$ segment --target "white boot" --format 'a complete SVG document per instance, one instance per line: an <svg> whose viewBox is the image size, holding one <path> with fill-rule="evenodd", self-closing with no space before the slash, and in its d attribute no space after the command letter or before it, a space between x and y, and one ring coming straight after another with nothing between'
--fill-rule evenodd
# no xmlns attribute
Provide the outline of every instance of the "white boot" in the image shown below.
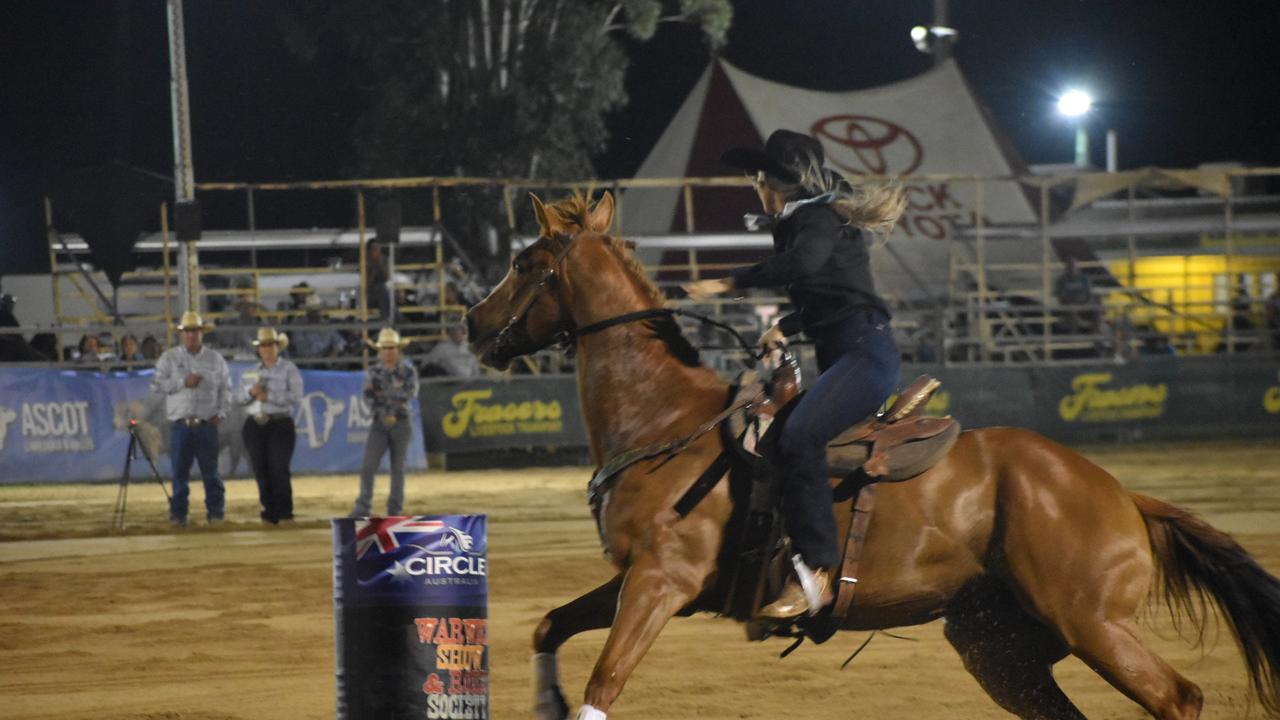
<svg viewBox="0 0 1280 720"><path fill-rule="evenodd" d="M590 705L583 705L578 712L575 720L606 720L606 713L597 709Z"/></svg>
<svg viewBox="0 0 1280 720"><path fill-rule="evenodd" d="M569 720L569 708L563 696L558 681L557 656L553 653L536 653L531 657L533 674L533 711L536 720Z"/></svg>

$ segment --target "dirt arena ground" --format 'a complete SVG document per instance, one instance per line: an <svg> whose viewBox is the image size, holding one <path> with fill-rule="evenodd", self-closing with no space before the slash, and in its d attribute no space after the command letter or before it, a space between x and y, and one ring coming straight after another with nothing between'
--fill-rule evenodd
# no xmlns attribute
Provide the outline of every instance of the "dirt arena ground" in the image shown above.
<svg viewBox="0 0 1280 720"><path fill-rule="evenodd" d="M163 495L153 482L139 482L130 489L126 533L108 532L117 485L0 487L0 718L202 720L241 718L328 718L333 716L333 635L328 518L347 511L357 483L353 477L307 477L294 480L300 523L292 529L263 529L256 521L256 488L248 479L228 482L228 524L171 531L164 521ZM609 718L962 718L1005 717L980 691L941 636L941 622L899 631L907 640L879 636L842 672L839 666L867 635L852 632L778 660L784 640L747 644L740 626L708 616L673 620L635 674ZM419 513L489 513L493 718L528 717L530 634L544 612L607 579L611 568L602 560L584 498L587 469L572 468L418 474L410 478L408 507ZM1280 573L1280 444L1274 441L1086 448L1084 452L1134 489L1195 509L1239 539L1272 573ZM1159 653L1206 691L1205 718L1261 718L1257 702L1250 702L1243 665L1225 626L1202 652L1178 638L1162 612L1145 633ZM1057 666L1062 686L1090 718L1141 718L1143 712L1073 658ZM573 638L561 653L562 679L575 708L605 633L599 631ZM204 498L197 485L193 508Z"/></svg>

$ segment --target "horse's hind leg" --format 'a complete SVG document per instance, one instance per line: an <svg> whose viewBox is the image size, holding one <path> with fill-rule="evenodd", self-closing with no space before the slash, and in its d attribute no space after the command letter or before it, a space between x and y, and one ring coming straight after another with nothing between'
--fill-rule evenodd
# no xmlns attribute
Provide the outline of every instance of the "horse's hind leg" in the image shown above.
<svg viewBox="0 0 1280 720"><path fill-rule="evenodd" d="M1019 717L1052 720L1081 719L1085 717L1062 692L1052 674L1052 665L1067 655L1067 648L1049 629L1025 612L1007 589L989 580L980 580L969 587L954 599L946 612L944 634L959 654L966 668L990 697L1005 710Z"/></svg>
<svg viewBox="0 0 1280 720"><path fill-rule="evenodd" d="M619 574L608 582L576 599L547 613L535 630L533 641L534 649L533 664L534 716L539 720L565 720L570 710L560 688L556 660L556 650L572 636L581 632L609 627L613 620L623 576Z"/></svg>
<svg viewBox="0 0 1280 720"><path fill-rule="evenodd" d="M1132 619L1117 621L1099 621L1082 628L1070 628L1072 652L1116 688L1161 720L1194 720L1200 716L1204 697L1198 686L1183 677L1141 642L1136 624Z"/></svg>

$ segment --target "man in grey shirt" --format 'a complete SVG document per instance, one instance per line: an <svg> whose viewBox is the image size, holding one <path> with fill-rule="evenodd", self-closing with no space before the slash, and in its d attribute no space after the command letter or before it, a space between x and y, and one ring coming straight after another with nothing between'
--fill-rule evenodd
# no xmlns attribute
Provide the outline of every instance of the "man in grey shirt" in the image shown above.
<svg viewBox="0 0 1280 720"><path fill-rule="evenodd" d="M433 374L437 374L454 377L470 378L479 376L481 372L479 360L466 344L466 327L464 323L456 322L448 326L446 339L440 341L422 358L421 363L424 369L434 370Z"/></svg>
<svg viewBox="0 0 1280 720"><path fill-rule="evenodd" d="M180 332L181 345L165 351L157 362L151 390L166 396L166 417L170 424L170 453L173 475L173 487L170 510L170 523L180 526L187 524L190 467L193 459L198 463L205 490L205 500L208 523L213 524L223 521L225 505L224 487L218 471L218 425L225 418L230 406L230 380L228 367L222 356L202 344L203 334L212 328L195 312L185 312L177 328Z"/></svg>

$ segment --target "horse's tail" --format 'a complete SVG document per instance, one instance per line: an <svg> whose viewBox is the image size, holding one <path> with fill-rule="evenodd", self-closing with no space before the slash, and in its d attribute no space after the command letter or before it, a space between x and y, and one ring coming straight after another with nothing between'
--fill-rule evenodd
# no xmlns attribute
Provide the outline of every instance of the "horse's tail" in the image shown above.
<svg viewBox="0 0 1280 720"><path fill-rule="evenodd" d="M1229 535L1214 528L1190 511L1135 493L1132 497L1146 524L1158 570L1159 589L1176 623L1182 617L1189 618L1203 641L1206 613L1206 596L1212 599L1225 617L1243 652L1252 685L1262 704L1269 713L1280 714L1280 580L1269 573Z"/></svg>

